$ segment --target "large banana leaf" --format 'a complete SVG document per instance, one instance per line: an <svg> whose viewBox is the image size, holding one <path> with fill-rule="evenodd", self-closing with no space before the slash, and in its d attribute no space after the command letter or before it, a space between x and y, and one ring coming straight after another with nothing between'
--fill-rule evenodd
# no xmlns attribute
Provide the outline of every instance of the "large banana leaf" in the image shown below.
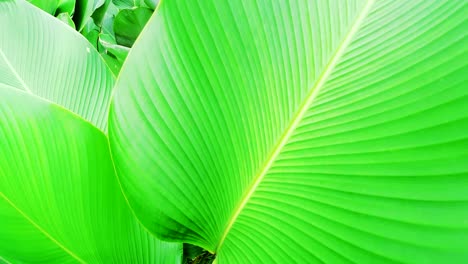
<svg viewBox="0 0 468 264"><path fill-rule="evenodd" d="M63 23L22 1L2 1L0 5L0 197L0 262L25 263L180 263L182 251L181 244L162 242L146 231L131 212L120 189L111 160L106 137L99 129L83 118L104 126L106 109L113 78L95 51L89 48L88 42ZM11 30L7 26L15 27L19 36L5 34ZM28 23L9 20L15 17L24 17ZM68 50L57 41L68 40ZM73 109L83 117L73 113L68 109ZM79 58L76 54L85 55Z"/></svg>
<svg viewBox="0 0 468 264"><path fill-rule="evenodd" d="M0 82L19 89L24 90L57 103L83 117L101 129L106 128L108 103L114 80L104 62L90 44L75 30L24 1L7 0L0 2Z"/></svg>
<svg viewBox="0 0 468 264"><path fill-rule="evenodd" d="M181 244L163 242L155 238L142 227L130 210L120 189L110 157L106 136L96 128L63 108L18 90L0 84L0 137L2 141L0 152L4 155L0 161L0 255L10 262L61 263L67 262L96 263L179 263L181 259Z"/></svg>
<svg viewBox="0 0 468 264"><path fill-rule="evenodd" d="M161 3L129 55L120 75L110 112L109 131L111 149L122 185L132 207L144 225L162 237L197 244L217 254L218 263L338 263L345 262L368 263L397 262L420 263L467 263L468 259L468 74L467 2L449 0L383 1L230 1L210 0L202 1L168 0Z"/></svg>

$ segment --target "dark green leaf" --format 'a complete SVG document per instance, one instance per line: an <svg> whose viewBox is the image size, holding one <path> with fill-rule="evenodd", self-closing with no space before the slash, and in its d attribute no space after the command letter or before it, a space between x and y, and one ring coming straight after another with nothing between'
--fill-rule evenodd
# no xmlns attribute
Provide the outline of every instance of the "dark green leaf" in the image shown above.
<svg viewBox="0 0 468 264"><path fill-rule="evenodd" d="M120 11L115 18L113 30L114 28L115 37L119 45L123 45L129 47L131 47L151 16L153 11L150 9L142 7L134 9L125 9Z"/></svg>

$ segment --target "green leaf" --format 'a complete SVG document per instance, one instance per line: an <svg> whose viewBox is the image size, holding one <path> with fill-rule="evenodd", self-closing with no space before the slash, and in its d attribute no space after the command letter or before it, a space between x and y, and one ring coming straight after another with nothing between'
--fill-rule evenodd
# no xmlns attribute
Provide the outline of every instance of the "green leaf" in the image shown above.
<svg viewBox="0 0 468 264"><path fill-rule="evenodd" d="M102 26L102 23L109 6L111 2L111 0L105 0L105 2L93 12L92 17L94 21L98 26Z"/></svg>
<svg viewBox="0 0 468 264"><path fill-rule="evenodd" d="M125 60L130 50L130 49L124 46L118 45L115 40L111 35L105 34L101 34L99 39L100 43L107 51L107 52L112 54L120 61L121 65Z"/></svg>
<svg viewBox="0 0 468 264"><path fill-rule="evenodd" d="M105 0L76 0L75 12L73 17L77 30L80 31L82 30L91 18L91 17L95 10L104 5L105 4Z"/></svg>
<svg viewBox="0 0 468 264"><path fill-rule="evenodd" d="M149 5L147 6L147 1L143 0L112 0L113 4L120 9L131 9L141 7L150 7Z"/></svg>
<svg viewBox="0 0 468 264"><path fill-rule="evenodd" d="M116 177L110 155L106 136L91 124L59 106L41 99L25 92L0 83L0 137L3 142L0 146L0 153L5 153L0 162L0 256L11 262L42 263L127 263L181 263L182 244L163 242L157 239L145 230L138 222L128 206L122 193Z"/></svg>
<svg viewBox="0 0 468 264"><path fill-rule="evenodd" d="M115 18L114 25L113 29L115 33L115 37L119 45L123 45L129 47L131 47L151 16L153 12L151 9L141 7L134 9L125 9L120 11Z"/></svg>
<svg viewBox="0 0 468 264"><path fill-rule="evenodd" d="M110 68L114 76L118 76L119 73L122 66L122 63L116 58L112 55L106 53L102 53L101 55L109 68Z"/></svg>
<svg viewBox="0 0 468 264"><path fill-rule="evenodd" d="M154 10L158 4L160 0L144 0L145 4L150 8Z"/></svg>
<svg viewBox="0 0 468 264"><path fill-rule="evenodd" d="M61 14L57 15L57 18L74 29L75 29L75 26L73 21L68 13L59 13Z"/></svg>
<svg viewBox="0 0 468 264"><path fill-rule="evenodd" d="M119 11L119 9L111 2L110 2L107 10L104 16L102 23L102 32L109 35L114 36L113 26L116 14L117 15Z"/></svg>
<svg viewBox="0 0 468 264"><path fill-rule="evenodd" d="M100 27L96 25L93 19L91 17L81 31L81 33L88 41L93 47L95 49L99 52L100 52L99 45Z"/></svg>
<svg viewBox="0 0 468 264"><path fill-rule="evenodd" d="M463 1L268 1L202 1L168 0L161 3L129 55L119 78L110 112L109 129L110 145L123 189L133 209L145 226L163 238L195 244L216 253L218 263L375 263L394 262L417 263L468 263L468 127L468 38L466 33L468 5Z"/></svg>
<svg viewBox="0 0 468 264"><path fill-rule="evenodd" d="M107 34L99 34L99 44L103 47L104 51L102 55L108 66L113 72L115 76L118 76L120 70L128 54L130 49L124 46L118 45L115 40L111 35Z"/></svg>
<svg viewBox="0 0 468 264"><path fill-rule="evenodd" d="M23 1L1 1L0 6L0 83L8 85L34 94L59 104L81 116L103 130L106 129L108 104L112 87L114 83L114 79L110 71L93 47L78 32L54 18L37 9ZM16 19L20 16L24 19Z"/></svg>
<svg viewBox="0 0 468 264"><path fill-rule="evenodd" d="M59 4L56 13L65 13L74 14L76 0L59 0Z"/></svg>
<svg viewBox="0 0 468 264"><path fill-rule="evenodd" d="M204 252L203 248L190 244L183 243L183 257L184 263L189 263L198 256L202 254Z"/></svg>
<svg viewBox="0 0 468 264"><path fill-rule="evenodd" d="M122 9L129 9L135 7L135 3L134 0L112 0L113 3L117 8Z"/></svg>
<svg viewBox="0 0 468 264"><path fill-rule="evenodd" d="M52 15L54 15L59 5L60 1L58 0L28 0L29 2L39 8Z"/></svg>

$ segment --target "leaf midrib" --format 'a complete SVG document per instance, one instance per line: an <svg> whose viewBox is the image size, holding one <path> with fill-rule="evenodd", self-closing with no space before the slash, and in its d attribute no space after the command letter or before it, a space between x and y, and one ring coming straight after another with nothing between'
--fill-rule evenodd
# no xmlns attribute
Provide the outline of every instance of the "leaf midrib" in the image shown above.
<svg viewBox="0 0 468 264"><path fill-rule="evenodd" d="M21 84L27 93L33 94L32 91L22 78L20 76L13 66L10 61L6 56L4 52L0 48L0 54L2 58L3 58L7 65L10 69L14 75L18 80Z"/></svg>
<svg viewBox="0 0 468 264"><path fill-rule="evenodd" d="M27 215L20 209L1 192L0 191L0 196L11 206L23 217L29 222L38 230L44 235L72 257L81 263L87 263L79 257L69 249L62 244L51 236L51 235L40 226L36 223Z"/></svg>
<svg viewBox="0 0 468 264"><path fill-rule="evenodd" d="M21 77L8 59L0 47L0 55L5 61L12 72L18 80L23 86L24 90L14 86L7 84L4 83L0 83L1 84L7 86L8 86L8 88L16 90L20 92L26 93L35 98L39 100L41 100L50 104L53 105L61 110L66 112L95 128L100 132L105 135L107 134L103 131L103 130L80 115L65 107L44 97L42 97L32 92L32 91L29 87Z"/></svg>
<svg viewBox="0 0 468 264"><path fill-rule="evenodd" d="M224 232L214 252L219 252L228 234L236 220L267 173L276 159L277 157L292 135L310 106L317 96L338 62L341 58L349 44L367 16L375 0L368 0L364 6L341 43L338 47L305 99L291 121L271 153L259 174L255 177L253 182L239 204L236 210L229 220Z"/></svg>

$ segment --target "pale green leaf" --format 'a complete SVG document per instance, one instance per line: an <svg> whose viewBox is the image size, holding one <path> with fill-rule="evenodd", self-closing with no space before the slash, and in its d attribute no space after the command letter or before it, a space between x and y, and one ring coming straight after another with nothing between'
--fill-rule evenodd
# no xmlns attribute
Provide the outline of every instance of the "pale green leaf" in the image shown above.
<svg viewBox="0 0 468 264"><path fill-rule="evenodd" d="M120 189L111 160L106 136L94 126L59 106L40 99L23 91L0 84L0 137L2 141L0 152L4 154L0 162L0 256L11 262L44 263L181 263L182 248L180 244L163 242L150 234L139 224L130 210Z"/></svg>
<svg viewBox="0 0 468 264"><path fill-rule="evenodd" d="M0 1L0 82L42 97L61 105L86 119L101 129L105 130L107 119L108 103L114 79L104 62L91 44L72 28L23 1Z"/></svg>
<svg viewBox="0 0 468 264"><path fill-rule="evenodd" d="M120 75L110 113L109 128L110 144L120 179L129 202L140 219L149 229L164 238L197 244L217 254L217 263L464 263L468 262L468 167L468 53L467 20L468 4L464 1L395 1L391 0L375 1L239 1L213 0L190 2L183 0L167 0L162 2L132 50Z"/></svg>
<svg viewBox="0 0 468 264"><path fill-rule="evenodd" d="M129 9L135 7L135 1L137 0L112 0L113 3L117 8L122 9Z"/></svg>
<svg viewBox="0 0 468 264"><path fill-rule="evenodd" d="M107 52L112 54L120 61L121 65L125 60L128 54L130 49L127 47L116 44L116 41L111 35L107 34L101 34L99 38L100 43L107 51Z"/></svg>
<svg viewBox="0 0 468 264"><path fill-rule="evenodd" d="M159 2L161 0L144 0L145 4L150 8L154 10Z"/></svg>
<svg viewBox="0 0 468 264"><path fill-rule="evenodd" d="M68 13L59 13L61 14L57 15L57 18L74 29L75 29L75 26L73 21Z"/></svg>
<svg viewBox="0 0 468 264"><path fill-rule="evenodd" d="M112 0L113 4L120 9L131 9L141 7L149 7L151 6L147 6L146 0Z"/></svg>

